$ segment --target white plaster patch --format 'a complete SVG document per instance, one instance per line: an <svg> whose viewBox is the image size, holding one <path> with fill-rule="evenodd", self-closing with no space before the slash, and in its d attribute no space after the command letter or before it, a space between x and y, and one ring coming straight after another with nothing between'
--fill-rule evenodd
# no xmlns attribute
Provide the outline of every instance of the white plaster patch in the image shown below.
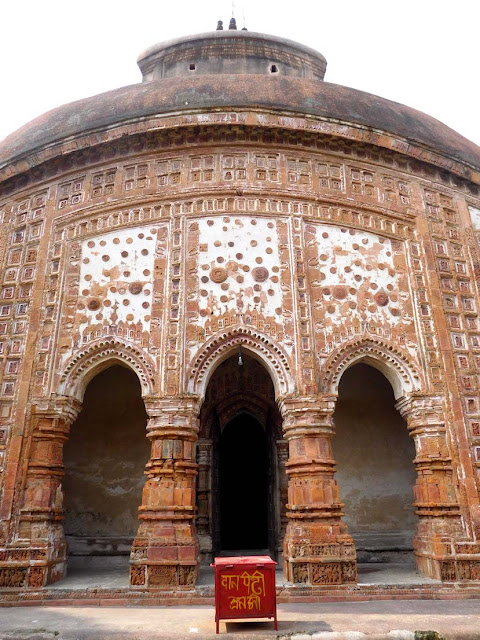
<svg viewBox="0 0 480 640"><path fill-rule="evenodd" d="M81 248L81 269L79 285L79 299L77 307L77 318L81 342L85 342L101 334L104 327L115 325L124 337L132 339L150 329L150 323L156 238L149 227L118 230L84 241Z"/></svg>
<svg viewBox="0 0 480 640"><path fill-rule="evenodd" d="M278 238L274 221L267 219L242 216L234 216L226 218L199 219L199 305L200 313L198 324L204 328L211 316L220 316L233 311L239 314L260 313L266 318L271 317L281 324L282 318L282 295L280 281L280 261L278 251Z"/></svg>
<svg viewBox="0 0 480 640"><path fill-rule="evenodd" d="M480 209L476 208L472 206L467 207L469 208L470 216L473 228L477 231L480 231Z"/></svg>
<svg viewBox="0 0 480 640"><path fill-rule="evenodd" d="M343 324L346 318L358 317L362 321L376 320L383 325L396 326L401 320L401 298L406 296L399 291L399 275L395 269L391 241L368 232L323 225L318 225L316 229L316 240L318 244L318 267L322 275L320 296L314 303L315 307L326 310L325 318L327 322L337 325Z"/></svg>

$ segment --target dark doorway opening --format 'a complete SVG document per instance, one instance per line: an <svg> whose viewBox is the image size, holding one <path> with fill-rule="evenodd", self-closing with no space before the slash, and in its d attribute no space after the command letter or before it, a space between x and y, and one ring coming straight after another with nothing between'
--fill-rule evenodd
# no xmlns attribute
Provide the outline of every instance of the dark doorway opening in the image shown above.
<svg viewBox="0 0 480 640"><path fill-rule="evenodd" d="M223 550L248 549L266 549L268 545L268 469L269 463L265 431L259 422L247 413L242 413L231 420L224 428L220 438L220 489L221 545Z"/></svg>
<svg viewBox="0 0 480 640"><path fill-rule="evenodd" d="M288 443L282 438L282 421L275 397L273 382L266 368L245 349L241 353L241 365L238 351L221 363L211 375L200 414L200 426L197 453L199 468L197 487L197 527L203 564L210 563L215 555L239 555L243 552L269 554L275 559L281 551L287 522L286 513L287 479L285 467Z"/></svg>

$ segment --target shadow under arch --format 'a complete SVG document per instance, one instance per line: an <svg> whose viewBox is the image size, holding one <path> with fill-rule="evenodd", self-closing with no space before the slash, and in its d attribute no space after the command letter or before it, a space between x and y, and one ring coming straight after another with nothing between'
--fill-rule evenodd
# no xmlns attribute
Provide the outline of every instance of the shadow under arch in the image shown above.
<svg viewBox="0 0 480 640"><path fill-rule="evenodd" d="M102 371L114 365L120 365L133 371L139 379L142 397L153 395L155 365L149 355L139 347L117 337L108 337L96 340L70 357L62 368L58 390L59 395L73 397L81 402L83 398L86 388L91 380Z"/></svg>
<svg viewBox="0 0 480 640"><path fill-rule="evenodd" d="M422 390L422 380L419 370L410 357L401 349L385 341L368 338L358 338L341 345L330 354L323 366L322 385L322 391L329 394L337 395L340 380L344 372L353 365L361 363L367 364L380 371L391 384L396 401L402 397Z"/></svg>
<svg viewBox="0 0 480 640"><path fill-rule="evenodd" d="M246 353L261 364L268 372L273 382L276 398L294 392L294 384L289 365L288 357L282 347L256 329L241 326L219 333L208 341L195 357L188 371L188 392L203 398L210 379L219 365L233 355L235 351L241 349L242 353Z"/></svg>
<svg viewBox="0 0 480 640"><path fill-rule="evenodd" d="M390 562L413 565L415 528L418 522L414 502L414 489L416 476L414 460L416 456L415 443L408 430L406 422L397 408L391 384L383 372L364 361L357 361L342 373L333 418L335 429L332 445L336 467L336 479L340 489L341 500L344 505L344 520L355 543L358 562Z"/></svg>
<svg viewBox="0 0 480 640"><path fill-rule="evenodd" d="M138 508L142 501L145 466L150 456L151 445L145 433L148 418L142 397L140 381L133 369L115 360L108 360L109 366L96 371L96 375L90 379L83 398L80 412L70 427L63 451L64 476L62 484L64 496L64 515L63 526L68 548L68 571L86 568L94 570L110 567L121 569L126 581L132 543L138 527Z"/></svg>

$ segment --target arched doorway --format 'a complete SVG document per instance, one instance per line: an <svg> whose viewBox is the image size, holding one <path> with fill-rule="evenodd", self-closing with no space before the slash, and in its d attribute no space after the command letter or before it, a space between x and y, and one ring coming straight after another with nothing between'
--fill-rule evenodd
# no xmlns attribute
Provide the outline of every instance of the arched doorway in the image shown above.
<svg viewBox="0 0 480 640"><path fill-rule="evenodd" d="M415 445L408 433L406 422L395 408L395 400L390 383L380 371L361 362L347 369L341 378L336 408L334 416L335 432L333 443L334 456L337 462L336 478L340 488L341 501L345 503L345 521L355 542L359 562L402 562L413 563L413 540L416 521L413 504L413 490L416 475L413 463L415 456Z"/></svg>
<svg viewBox="0 0 480 640"><path fill-rule="evenodd" d="M238 353L223 361L214 372L209 382L200 414L198 505L198 530L203 562L209 561L213 555L258 551L276 556L280 551L286 524L285 509L287 484L284 465L286 442L282 439L280 414L276 403L272 380L263 365L247 353L242 352L240 366Z"/></svg>
<svg viewBox="0 0 480 640"><path fill-rule="evenodd" d="M68 545L69 567L124 566L127 575L129 557L132 541L138 527L138 513L144 481L144 469L150 453L150 445L145 435L147 416L141 394L140 383L135 373L126 367L114 365L95 376L88 385L84 395L82 409L77 419L71 426L70 435L64 450L65 533Z"/></svg>

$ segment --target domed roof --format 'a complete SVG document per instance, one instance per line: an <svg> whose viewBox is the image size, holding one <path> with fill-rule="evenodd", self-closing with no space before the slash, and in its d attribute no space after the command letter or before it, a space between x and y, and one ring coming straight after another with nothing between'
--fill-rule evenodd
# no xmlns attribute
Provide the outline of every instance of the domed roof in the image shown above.
<svg viewBox="0 0 480 640"><path fill-rule="evenodd" d="M265 110L282 114L302 115L345 125L352 124L372 132L372 144L380 144L382 131L402 140L401 152L408 153L409 144L416 147L414 155L421 158L423 150L444 156L465 166L462 173L468 177L470 169L478 175L480 167L480 148L436 119L406 106L354 89L321 81L326 62L321 54L291 41L250 32L229 30L191 36L152 47L139 57L139 64L144 74L144 82L125 87L61 106L35 119L7 137L0 144L0 171L12 162L29 158L23 165L24 169L34 165L39 161L31 155L46 147L52 148L91 133L110 132L117 127L174 114L200 113L212 110Z"/></svg>

